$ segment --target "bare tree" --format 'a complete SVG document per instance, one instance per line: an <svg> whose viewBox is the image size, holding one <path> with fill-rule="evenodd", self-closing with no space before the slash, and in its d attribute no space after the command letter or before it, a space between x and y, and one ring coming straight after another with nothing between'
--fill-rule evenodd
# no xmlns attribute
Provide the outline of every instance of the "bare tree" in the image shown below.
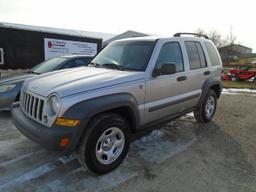
<svg viewBox="0 0 256 192"><path fill-rule="evenodd" d="M237 37L233 34L232 29L230 26L230 33L225 39L225 43L226 45L230 45L235 44L235 43L237 39Z"/></svg>
<svg viewBox="0 0 256 192"><path fill-rule="evenodd" d="M213 30L211 31L210 31L208 35L209 37L213 42L216 46L218 48L223 47L225 43L223 41L222 37L220 33L214 30Z"/></svg>
<svg viewBox="0 0 256 192"><path fill-rule="evenodd" d="M218 48L220 48L226 46L231 45L235 43L237 38L236 39L236 35L235 37L231 31L230 34L231 35L224 37L219 33L219 32L215 30L211 30L210 32L207 32L202 29L201 30L200 28L196 30L196 33L203 35L207 35L213 42L216 46Z"/></svg>
<svg viewBox="0 0 256 192"><path fill-rule="evenodd" d="M199 28L194 32L200 35L208 35L203 29Z"/></svg>

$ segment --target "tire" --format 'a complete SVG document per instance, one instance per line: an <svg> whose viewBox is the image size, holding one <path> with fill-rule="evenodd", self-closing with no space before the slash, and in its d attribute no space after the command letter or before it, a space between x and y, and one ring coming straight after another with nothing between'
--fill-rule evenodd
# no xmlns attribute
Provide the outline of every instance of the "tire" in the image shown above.
<svg viewBox="0 0 256 192"><path fill-rule="evenodd" d="M209 89L205 98L205 99L201 105L198 109L194 111L194 116L197 121L197 122L202 123L206 123L212 120L213 117L215 113L217 105L217 97L215 92L211 89ZM212 104L212 106L210 105ZM210 107L211 106L211 109Z"/></svg>
<svg viewBox="0 0 256 192"><path fill-rule="evenodd" d="M236 75L232 75L231 78L231 80L235 82L239 81L238 77Z"/></svg>
<svg viewBox="0 0 256 192"><path fill-rule="evenodd" d="M20 92L19 92L16 97L15 100L16 101L20 101Z"/></svg>
<svg viewBox="0 0 256 192"><path fill-rule="evenodd" d="M128 138L128 133L129 127L126 121L122 117L117 114L113 113L107 113L94 117L90 122L87 130L81 141L79 148L78 155L78 159L82 166L86 167L91 173L96 174L104 174L109 172L118 167L122 162L128 153L130 144Z"/></svg>

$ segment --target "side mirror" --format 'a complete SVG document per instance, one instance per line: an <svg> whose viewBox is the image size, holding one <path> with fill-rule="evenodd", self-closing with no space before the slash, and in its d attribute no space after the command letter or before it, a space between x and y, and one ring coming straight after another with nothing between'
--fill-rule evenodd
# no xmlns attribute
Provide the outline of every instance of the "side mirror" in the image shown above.
<svg viewBox="0 0 256 192"><path fill-rule="evenodd" d="M154 77L156 77L160 75L168 75L176 73L176 65L172 63L165 63L167 64L163 64L161 68L162 69L154 69L152 75Z"/></svg>

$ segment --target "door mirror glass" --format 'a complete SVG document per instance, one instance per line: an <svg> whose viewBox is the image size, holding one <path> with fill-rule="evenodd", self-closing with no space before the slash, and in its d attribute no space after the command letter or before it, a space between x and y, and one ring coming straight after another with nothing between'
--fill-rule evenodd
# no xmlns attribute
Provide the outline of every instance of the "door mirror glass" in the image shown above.
<svg viewBox="0 0 256 192"><path fill-rule="evenodd" d="M176 73L176 65L172 63L169 63L162 65L161 73L164 75L167 75Z"/></svg>

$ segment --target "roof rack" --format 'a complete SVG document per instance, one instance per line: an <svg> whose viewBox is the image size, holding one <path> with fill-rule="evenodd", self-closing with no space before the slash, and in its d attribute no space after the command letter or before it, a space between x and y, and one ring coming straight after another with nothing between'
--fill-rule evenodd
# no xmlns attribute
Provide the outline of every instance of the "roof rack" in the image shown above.
<svg viewBox="0 0 256 192"><path fill-rule="evenodd" d="M176 33L172 36L176 37L180 37L182 35L193 35L199 37L203 37L207 39L208 39L210 38L206 35L194 33Z"/></svg>

